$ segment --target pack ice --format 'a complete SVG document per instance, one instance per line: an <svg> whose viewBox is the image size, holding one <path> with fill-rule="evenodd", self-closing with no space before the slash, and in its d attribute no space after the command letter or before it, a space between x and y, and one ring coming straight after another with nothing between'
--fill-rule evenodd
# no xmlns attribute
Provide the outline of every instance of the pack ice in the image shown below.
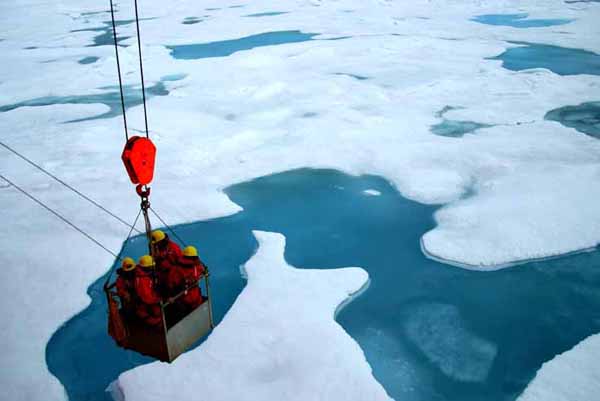
<svg viewBox="0 0 600 401"><path fill-rule="evenodd" d="M560 76L544 68L518 72L503 69L500 60L488 60L520 42L536 42L600 52L600 6L597 2L444 0L400 2L380 0L291 0L241 4L210 0L205 2L148 0L141 9L145 70L148 87L173 73L185 79L163 83L169 94L150 99L150 129L159 149L153 202L171 224L230 214L239 209L222 192L224 186L295 167L328 167L358 174L367 173L385 176L407 197L424 203L444 205L435 216L437 226L422 238L423 249L429 256L464 267L489 270L534 258L554 256L595 246L600 238L600 153L599 141L543 118L549 110L598 100L599 78L591 75ZM1 139L121 216L135 216L138 201L118 161L123 139L120 117L86 120L110 111L110 104L81 102L82 97L115 92L116 78L114 48L98 43L105 27L107 5L90 0L0 2L0 50L5 61L0 69L0 105L25 104L0 113ZM0 186L0 245L0 301L3 321L0 386L8 400L59 400L65 397L62 387L46 370L45 345L56 328L90 302L84 290L112 264L112 258L2 182ZM385 392L375 383L358 347L331 319L332 309L359 284L341 283L335 299L322 299L327 317L309 340L338 360L341 371L332 372L333 364L313 365L308 379L292 369L279 371L325 386L318 376L332 376L324 389L295 386L282 377L254 376L253 382L234 371L237 380L248 380L248 397L265 395L264 383L270 379L278 383L274 391L283 391L285 382L311 400L318 391L345 391L340 383L361 384L367 399L385 398ZM0 171L115 250L128 231L2 148ZM191 60L174 60L166 46L230 40L264 33L291 30L320 34L305 42L238 51L229 56ZM229 315L207 343L178 362L182 367L197 359L210 364L221 378L232 370L235 334L243 330L230 322L243 322ZM523 12L535 19L573 19L566 25L525 29L481 24L470 20L477 15ZM443 118L459 121L473 121L490 127L456 138L434 135L429 128L440 122L439 111L453 107ZM122 62L126 84L137 85L137 54L132 25L122 25ZM192 383L181 383L157 363L144 368L149 388L168 393L167 378L191 391ZM256 355L262 366L290 367L285 351L296 355L295 368L320 355L278 348L282 354ZM127 397L140 397L141 376L136 369L118 380ZM286 338L297 325L281 326L281 314L260 316ZM128 109L130 126L137 132L144 126L140 106ZM27 101L60 97L62 104L34 106ZM119 19L130 19L134 11L123 3L119 8ZM194 24L182 24L186 17L208 14L212 16ZM486 359L495 351L480 343L475 350ZM240 18L273 10L288 13L268 17ZM252 310L246 296L237 301L235 310ZM345 281L350 271L322 273ZM223 366L215 357L219 343L232 347L218 350ZM339 345L349 355L332 355ZM249 353L265 349L260 340ZM96 62L78 62L92 56ZM157 368L165 377L151 373Z"/></svg>

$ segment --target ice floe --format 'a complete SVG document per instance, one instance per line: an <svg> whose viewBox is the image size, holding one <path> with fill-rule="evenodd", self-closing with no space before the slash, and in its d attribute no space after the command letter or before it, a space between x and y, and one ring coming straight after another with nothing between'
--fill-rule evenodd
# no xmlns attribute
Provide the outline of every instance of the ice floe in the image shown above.
<svg viewBox="0 0 600 401"><path fill-rule="evenodd" d="M597 399L600 393L600 369L598 369L598 357L600 353L600 335L594 335L586 339L570 350L557 356L543 365L527 388L516 401L589 401Z"/></svg>
<svg viewBox="0 0 600 401"><path fill-rule="evenodd" d="M389 400L385 390L371 375L371 370L360 347L333 319L338 306L367 283L368 275L364 270L357 268L326 270L295 269L287 264L283 257L285 238L280 234L255 232L259 245L258 251L245 265L248 283L228 313L206 341L194 351L183 355L172 365L157 363L142 366L121 374L116 385L119 391L127 401L176 399L181 401L197 399L200 393L203 400L302 400L313 399L316 391L321 399L365 400Z"/></svg>

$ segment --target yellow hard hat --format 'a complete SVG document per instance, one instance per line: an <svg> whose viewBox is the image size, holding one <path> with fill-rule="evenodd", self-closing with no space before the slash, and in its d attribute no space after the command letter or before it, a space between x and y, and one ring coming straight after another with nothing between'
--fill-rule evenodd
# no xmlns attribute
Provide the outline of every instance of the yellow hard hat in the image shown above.
<svg viewBox="0 0 600 401"><path fill-rule="evenodd" d="M149 267L154 267L154 261L151 255L143 255L139 260L139 262L140 266L148 268Z"/></svg>
<svg viewBox="0 0 600 401"><path fill-rule="evenodd" d="M154 243L158 242L162 240L166 237L165 233L161 230L156 230L151 233L152 242Z"/></svg>
<svg viewBox="0 0 600 401"><path fill-rule="evenodd" d="M122 267L124 271L131 271L131 270L135 269L136 265L135 260L130 257L125 257L122 262Z"/></svg>
<svg viewBox="0 0 600 401"><path fill-rule="evenodd" d="M197 249L193 246L188 246L184 248L182 252L184 256L189 257L197 257L198 255Z"/></svg>

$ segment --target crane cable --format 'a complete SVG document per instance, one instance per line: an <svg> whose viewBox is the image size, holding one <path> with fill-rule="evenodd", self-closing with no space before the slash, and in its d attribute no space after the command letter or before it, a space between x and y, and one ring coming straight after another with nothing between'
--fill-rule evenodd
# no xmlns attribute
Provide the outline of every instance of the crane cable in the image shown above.
<svg viewBox="0 0 600 401"><path fill-rule="evenodd" d="M1 141L0 140L0 145L6 149L22 159L31 165L47 175L59 183L75 193L83 199L87 201L118 221L134 230L135 230L138 234L142 232L136 228L135 229L135 225L132 226L123 219L117 215L110 211L100 204L78 190L42 167L41 166L15 150Z"/></svg>
<svg viewBox="0 0 600 401"><path fill-rule="evenodd" d="M118 260L122 260L121 255L126 246L123 246L118 254L114 252L91 235L55 210L10 180L0 173L0 178L23 194L54 215L66 224L74 229L109 254ZM153 213L174 236L185 246L186 242L176 233L174 229L167 224L154 209L150 208ZM134 230L138 231L135 227L142 212L140 208L132 225L125 223L130 229L126 238L125 242L127 242L131 236ZM108 276L105 285L106 286L109 281L114 269L114 265Z"/></svg>
<svg viewBox="0 0 600 401"><path fill-rule="evenodd" d="M90 234L73 223L71 221L0 173L0 178L45 209L88 239L109 254L120 261L124 246L119 254L115 253ZM2 142L0 142L0 145L57 181L81 197L102 210L130 228L127 238L128 240L134 230L138 231L135 227L141 213L140 209L133 224L131 225L90 198L29 159ZM110 6L118 76L124 128L126 140L129 139L127 124L122 78L119 56L113 0L110 0ZM137 0L134 0L138 47L138 51L140 70L144 111L145 131L147 139L149 136L143 69Z"/></svg>
<svg viewBox="0 0 600 401"><path fill-rule="evenodd" d="M140 73L143 105L145 129L146 138L149 138L149 134L145 90L142 53L141 48L141 38L139 21L138 4L137 0L134 0L135 16L137 38L138 50L138 54ZM126 141L129 140L127 129L125 105L123 93L122 77L118 53L118 39L116 29L113 0L110 0L111 18L113 30L113 35L115 51L120 92L124 126L125 131ZM186 242L181 239L177 234L158 214L155 210L149 207L152 212L161 222L182 244L186 245Z"/></svg>
<svg viewBox="0 0 600 401"><path fill-rule="evenodd" d="M172 233L177 240L186 247L188 245L185 240L179 236L176 232L174 228L167 224L163 218L151 207L149 207L150 210L159 220L167 229L168 231ZM208 265L203 262L204 265L207 273L207 288L209 292L210 290L210 286L208 280L208 275L209 269ZM212 316L211 319L212 321Z"/></svg>
<svg viewBox="0 0 600 401"><path fill-rule="evenodd" d="M112 0L110 0L110 7L111 15L113 30L114 41L116 60L118 75L120 94L122 110L123 119L126 142L129 139L127 125L125 106L124 98L122 81L120 65L118 49L117 35L116 30L116 25L114 15L114 9Z"/></svg>
<svg viewBox="0 0 600 401"><path fill-rule="evenodd" d="M138 8L137 0L134 0L135 10L135 17L137 34L138 50L138 54L140 70L143 104L144 114L145 128L146 138L150 138L149 137L146 101L145 93L145 89L143 69L143 65L141 47L141 39L139 23ZM114 26L114 15L113 17L113 28Z"/></svg>
<svg viewBox="0 0 600 401"><path fill-rule="evenodd" d="M176 233L174 229L169 226L161 217L151 206L150 208L149 208L151 211L159 220L175 237L177 239L185 246L187 246L187 243Z"/></svg>
<svg viewBox="0 0 600 401"><path fill-rule="evenodd" d="M125 241L125 244L127 243L140 216L142 212L141 208L137 214L137 215ZM116 267L116 263L114 263L112 268L111 268L107 277L104 284L104 288L107 288L113 273ZM121 260L121 256L126 247L126 245L123 245L121 249L117 258L117 260Z"/></svg>
<svg viewBox="0 0 600 401"><path fill-rule="evenodd" d="M116 25L114 10L113 0L110 0L111 19L112 23L115 52L121 101L126 142L129 140L129 136L127 126L125 104L123 90L122 75L120 66ZM141 39L139 23L138 7L137 0L134 0L135 10L135 18L137 35L138 53L141 82L144 117L146 138L149 138L149 135L145 89L142 55L141 48Z"/></svg>
<svg viewBox="0 0 600 401"><path fill-rule="evenodd" d="M10 185L29 198L41 206L77 231L91 241L108 253L119 260L121 254L117 254L111 250L90 234L85 231L73 223L65 217L22 188L17 185L13 182L0 173L0 179L4 180ZM135 222L130 231L134 231L133 230Z"/></svg>

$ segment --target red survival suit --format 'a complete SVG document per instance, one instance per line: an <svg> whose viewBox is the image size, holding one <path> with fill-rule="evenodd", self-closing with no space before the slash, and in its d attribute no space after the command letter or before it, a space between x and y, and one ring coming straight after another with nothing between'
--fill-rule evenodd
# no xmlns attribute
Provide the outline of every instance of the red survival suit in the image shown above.
<svg viewBox="0 0 600 401"><path fill-rule="evenodd" d="M136 294L135 287L136 270L125 271L123 268L119 268L117 271L116 287L117 293L121 300L122 307L122 311L126 314L134 310L134 303Z"/></svg>
<svg viewBox="0 0 600 401"><path fill-rule="evenodd" d="M168 235L165 235L165 238L158 242L154 246L154 257L156 262L157 276L159 285L158 292L166 298L167 297L175 295L170 290L168 282L170 273L171 271L176 270L179 258L182 256L182 252L179 246L174 242L169 239Z"/></svg>
<svg viewBox="0 0 600 401"><path fill-rule="evenodd" d="M206 270L204 266L197 256L185 256L181 255L178 260L177 266L170 271L168 278L168 286L170 291L179 292L186 288L189 288L186 293L177 300L182 309L189 310L193 310L203 302L201 291L198 285L198 280L204 275Z"/></svg>
<svg viewBox="0 0 600 401"><path fill-rule="evenodd" d="M160 303L161 299L154 283L151 270L138 265L136 269L135 286L135 290L138 300L136 307L136 313L137 317L150 326L158 326L162 321Z"/></svg>

